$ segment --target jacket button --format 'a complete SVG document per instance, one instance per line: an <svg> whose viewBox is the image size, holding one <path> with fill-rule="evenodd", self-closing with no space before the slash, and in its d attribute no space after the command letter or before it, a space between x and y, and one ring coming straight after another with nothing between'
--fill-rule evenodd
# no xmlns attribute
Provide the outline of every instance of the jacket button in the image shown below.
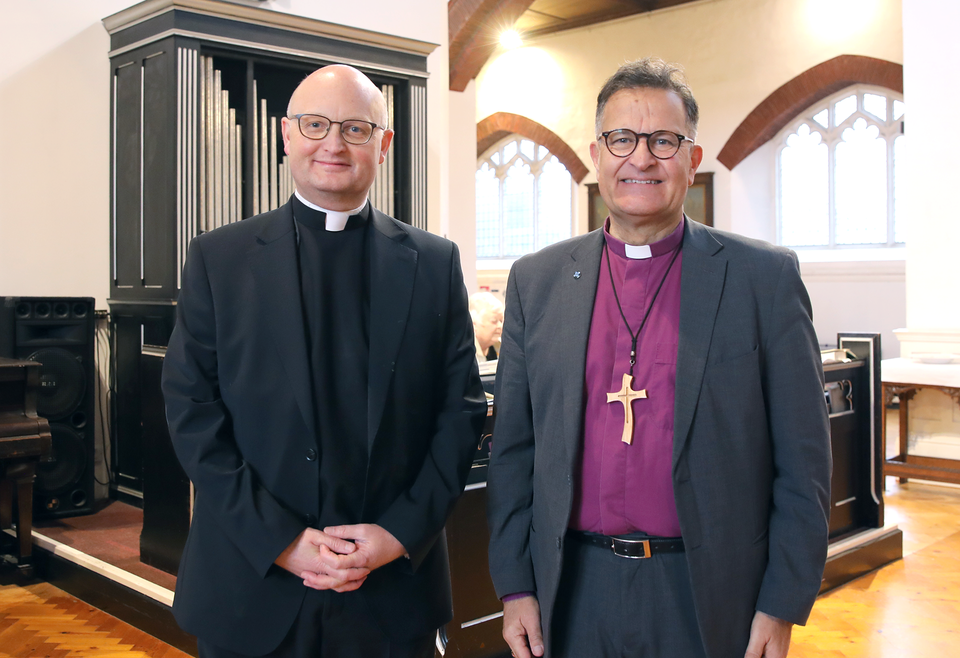
<svg viewBox="0 0 960 658"><path fill-rule="evenodd" d="M318 524L318 519L315 515L311 514L307 514L304 518L305 524L309 527L315 528Z"/></svg>
<svg viewBox="0 0 960 658"><path fill-rule="evenodd" d="M558 551L562 549L562 538L558 537L556 541Z"/></svg>
<svg viewBox="0 0 960 658"><path fill-rule="evenodd" d="M311 448L306 451L306 457L307 461L316 461L318 454L316 450Z"/></svg>

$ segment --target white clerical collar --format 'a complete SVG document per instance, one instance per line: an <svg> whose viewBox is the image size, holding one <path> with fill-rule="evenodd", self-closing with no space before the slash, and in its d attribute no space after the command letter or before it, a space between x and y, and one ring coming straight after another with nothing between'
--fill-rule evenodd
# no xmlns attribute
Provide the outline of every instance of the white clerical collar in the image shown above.
<svg viewBox="0 0 960 658"><path fill-rule="evenodd" d="M321 207L307 200L300 194L298 190L295 190L295 195L304 205L315 210L325 213L326 217L325 222L325 227L327 231L336 232L343 231L350 216L358 214L366 206L366 201L359 207L349 211L332 211Z"/></svg>
<svg viewBox="0 0 960 658"><path fill-rule="evenodd" d="M630 259L648 259L652 257L652 252L649 245L633 245L624 243L625 252L625 256Z"/></svg>

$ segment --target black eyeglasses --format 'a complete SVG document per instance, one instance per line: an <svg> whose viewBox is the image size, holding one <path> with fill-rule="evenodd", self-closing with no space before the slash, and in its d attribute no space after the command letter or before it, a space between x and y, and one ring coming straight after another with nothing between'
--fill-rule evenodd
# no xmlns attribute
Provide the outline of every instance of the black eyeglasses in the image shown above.
<svg viewBox="0 0 960 658"><path fill-rule="evenodd" d="M684 141L694 142L686 136L669 131L658 131L651 133L637 133L626 128L603 132L600 136L611 154L617 157L627 157L634 153L641 138L645 138L649 151L655 158L663 160L672 158L679 150Z"/></svg>
<svg viewBox="0 0 960 658"><path fill-rule="evenodd" d="M320 140L326 137L333 124L340 124L340 133L345 142L355 145L362 145L369 142L377 128L386 130L375 123L362 120L333 121L321 115L315 114L298 114L293 117L298 121L299 130L304 137L313 140Z"/></svg>

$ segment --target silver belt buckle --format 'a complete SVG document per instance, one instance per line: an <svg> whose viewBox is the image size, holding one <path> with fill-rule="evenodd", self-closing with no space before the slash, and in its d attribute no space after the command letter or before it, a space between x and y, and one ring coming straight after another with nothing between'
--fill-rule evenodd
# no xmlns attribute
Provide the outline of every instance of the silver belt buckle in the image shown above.
<svg viewBox="0 0 960 658"><path fill-rule="evenodd" d="M626 539L612 538L611 548L615 555L630 559L645 559L651 557L650 543L650 539ZM632 552L621 552L628 546L632 547L639 545L643 550L643 555L632 554ZM624 547L619 551L618 547Z"/></svg>

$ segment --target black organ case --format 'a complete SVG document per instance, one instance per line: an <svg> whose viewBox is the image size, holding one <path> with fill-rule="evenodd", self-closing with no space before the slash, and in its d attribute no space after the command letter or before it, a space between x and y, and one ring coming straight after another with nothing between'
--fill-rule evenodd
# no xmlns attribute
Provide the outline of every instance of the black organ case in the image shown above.
<svg viewBox="0 0 960 658"><path fill-rule="evenodd" d="M823 354L824 386L824 400L829 416L833 465L830 506L828 556L821 591L828 590L902 557L902 533L895 524L885 524L884 520L881 425L883 421L880 379L880 335L875 333L839 333L837 350L829 350Z"/></svg>

